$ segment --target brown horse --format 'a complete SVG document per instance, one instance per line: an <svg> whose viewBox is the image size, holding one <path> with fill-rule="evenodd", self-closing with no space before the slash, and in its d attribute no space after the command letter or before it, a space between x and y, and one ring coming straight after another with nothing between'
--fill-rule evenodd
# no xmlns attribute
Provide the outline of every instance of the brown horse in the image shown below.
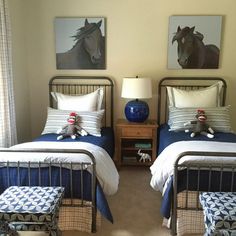
<svg viewBox="0 0 236 236"><path fill-rule="evenodd" d="M102 34L100 29L102 22L102 20L97 23L89 23L87 19L85 19L85 23L83 27L79 28L76 35L72 36L74 38L75 42L74 46L66 52L62 53L56 53L56 57L57 69L105 69L105 40Z"/></svg>
<svg viewBox="0 0 236 236"><path fill-rule="evenodd" d="M200 68L211 69L218 68L219 62L219 48L214 45L204 45L203 40L204 36L200 33L196 31L196 33L194 33L194 31L195 27L190 28L185 26L182 30L179 25L177 31L172 40L173 44L176 40L178 44L178 61L179 65L183 68L190 68L192 69L197 68L195 69Z"/></svg>

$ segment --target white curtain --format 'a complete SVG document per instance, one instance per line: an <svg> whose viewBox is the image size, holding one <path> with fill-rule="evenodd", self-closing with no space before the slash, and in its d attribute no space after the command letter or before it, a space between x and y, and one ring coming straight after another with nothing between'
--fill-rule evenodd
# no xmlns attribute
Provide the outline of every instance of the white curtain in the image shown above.
<svg viewBox="0 0 236 236"><path fill-rule="evenodd" d="M12 65L11 34L10 24L9 20L8 7L7 0L0 0L0 147L8 147L13 145L17 143L16 125L15 114L14 96L13 87Z"/></svg>

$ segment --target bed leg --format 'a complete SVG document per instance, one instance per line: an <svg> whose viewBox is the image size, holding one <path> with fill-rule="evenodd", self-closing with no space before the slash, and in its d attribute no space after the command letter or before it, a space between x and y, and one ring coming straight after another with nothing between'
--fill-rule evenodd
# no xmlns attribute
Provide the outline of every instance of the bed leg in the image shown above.
<svg viewBox="0 0 236 236"><path fill-rule="evenodd" d="M176 232L176 219L173 218L175 218L174 216L171 220L171 235L173 236L177 235Z"/></svg>
<svg viewBox="0 0 236 236"><path fill-rule="evenodd" d="M95 207L92 207L92 233L96 233L96 211Z"/></svg>

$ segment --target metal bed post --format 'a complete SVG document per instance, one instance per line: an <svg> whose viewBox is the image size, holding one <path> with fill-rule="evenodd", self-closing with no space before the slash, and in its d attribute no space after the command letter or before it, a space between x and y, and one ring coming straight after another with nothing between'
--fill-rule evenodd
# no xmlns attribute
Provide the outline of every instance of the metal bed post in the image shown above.
<svg viewBox="0 0 236 236"><path fill-rule="evenodd" d="M178 175L178 162L176 161L174 165L174 169L173 184L173 192L172 209L171 226L171 233L173 236L176 235L177 216L177 191Z"/></svg>

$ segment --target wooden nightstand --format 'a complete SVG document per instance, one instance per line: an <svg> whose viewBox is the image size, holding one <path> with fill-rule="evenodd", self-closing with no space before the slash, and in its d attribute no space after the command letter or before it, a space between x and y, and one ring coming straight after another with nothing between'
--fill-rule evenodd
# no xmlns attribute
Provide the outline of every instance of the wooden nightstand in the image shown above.
<svg viewBox="0 0 236 236"><path fill-rule="evenodd" d="M129 122L124 119L119 119L116 124L116 157L118 166L127 165L144 165L149 166L153 163L156 158L157 152L156 154L157 142L157 130L158 126L156 120L148 120L143 123L135 123ZM142 153L147 153L151 156L151 161L140 161L140 157L137 153L140 148Z"/></svg>

